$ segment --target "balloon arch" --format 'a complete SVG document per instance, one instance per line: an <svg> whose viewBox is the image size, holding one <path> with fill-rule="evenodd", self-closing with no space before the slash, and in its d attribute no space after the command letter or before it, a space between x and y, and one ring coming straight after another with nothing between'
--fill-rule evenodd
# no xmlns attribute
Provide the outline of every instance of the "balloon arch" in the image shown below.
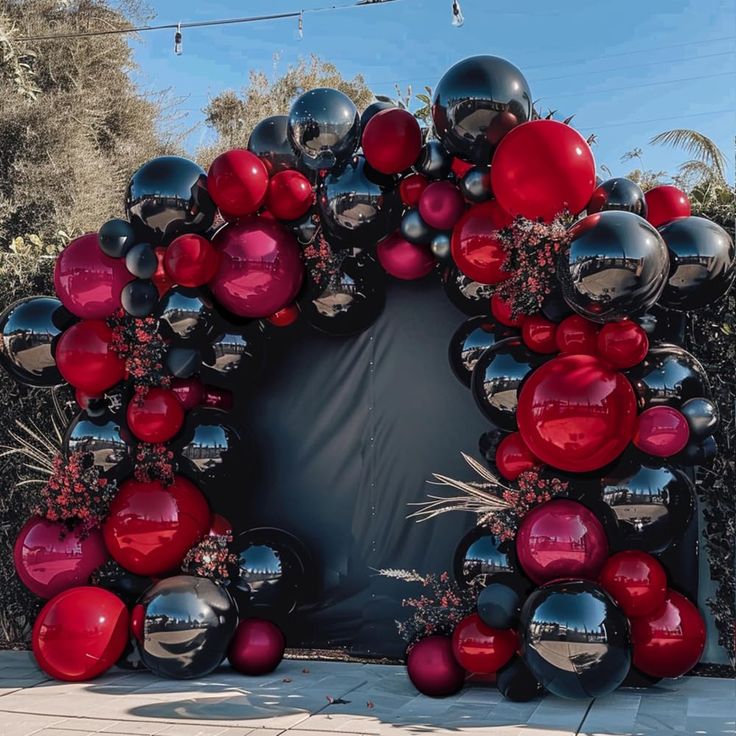
<svg viewBox="0 0 736 736"><path fill-rule="evenodd" d="M264 334L300 319L330 335L351 336L369 327L384 307L384 278L417 279L439 272L448 296L467 316L448 348L453 372L471 391L491 427L481 441L484 463L468 458L481 481L459 481L436 475L456 496L433 496L415 512L422 519L456 509L478 513L478 528L457 548L455 600L466 602L461 614L446 602L409 642L407 673L420 691L437 697L458 691L469 674L493 674L504 695L521 701L543 690L567 697L601 696L626 682L681 675L697 664L706 640L704 622L694 603L671 588L659 553L678 541L696 508L692 469L711 458L718 412L699 361L670 340L669 316L703 306L726 293L734 272L734 245L722 227L691 213L687 196L672 185L644 192L629 179L597 180L591 147L572 126L536 115L527 81L514 65L493 56L478 56L457 63L441 78L432 103L433 137L403 108L377 101L360 115L349 97L331 88L304 92L286 115L261 120L245 148L222 153L206 171L184 158L165 156L147 162L132 177L126 193L126 216L72 241L56 259L55 296L35 297L9 306L2 317L2 364L18 381L35 386L71 385L81 413L67 428L57 455L26 440L22 449L45 475L38 480L37 512L22 528L15 546L16 571L28 589L47 601L33 628L33 650L42 669L60 680L84 680L98 675L123 657L132 643L147 668L166 677L200 677L215 669L227 653L232 667L248 675L271 671L284 655L285 639L268 610L289 614L299 605L310 554L299 540L279 530L251 529L233 538L230 524L211 509L197 482L222 458L210 430L228 442L246 442L226 426L234 391L256 361Z"/></svg>

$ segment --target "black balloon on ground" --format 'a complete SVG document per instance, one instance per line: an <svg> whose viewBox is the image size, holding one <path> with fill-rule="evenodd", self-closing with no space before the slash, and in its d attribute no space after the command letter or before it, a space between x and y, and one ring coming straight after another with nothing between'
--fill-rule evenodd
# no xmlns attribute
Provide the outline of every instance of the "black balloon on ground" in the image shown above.
<svg viewBox="0 0 736 736"><path fill-rule="evenodd" d="M247 149L263 160L271 176L281 171L297 168L298 158L289 142L287 135L288 115L275 115L263 119L255 126L248 140Z"/></svg>
<svg viewBox="0 0 736 736"><path fill-rule="evenodd" d="M128 468L128 446L132 441L132 436L116 416L108 412L97 418L90 417L88 413L83 411L72 420L65 433L62 443L62 447L67 457L74 452L91 453L93 464L106 474L116 474L121 473Z"/></svg>
<svg viewBox="0 0 736 736"><path fill-rule="evenodd" d="M137 279L130 282L123 287L121 294L121 303L126 312L131 316L136 317L145 317L151 314L156 307L159 299L159 294L157 289L153 282L148 280Z"/></svg>
<svg viewBox="0 0 736 736"><path fill-rule="evenodd" d="M420 155L415 165L417 171L431 179L446 179L452 170L452 156L445 150L440 142L436 140L431 140L426 142L422 148Z"/></svg>
<svg viewBox="0 0 736 736"><path fill-rule="evenodd" d="M213 330L215 320L211 301L200 290L176 286L169 290L162 299L159 308L162 333L165 337L186 341L202 340Z"/></svg>
<svg viewBox="0 0 736 736"><path fill-rule="evenodd" d="M620 177L607 180L596 186L587 207L587 214L592 214L603 211L626 211L647 218L647 206L643 191L637 184L629 179Z"/></svg>
<svg viewBox="0 0 736 736"><path fill-rule="evenodd" d="M499 542L486 526L478 526L464 536L456 549L453 562L453 572L456 582L462 587L484 587L492 576L501 572L514 572L514 566L510 556L510 545L506 542Z"/></svg>
<svg viewBox="0 0 736 736"><path fill-rule="evenodd" d="M98 239L101 251L110 257L117 258L124 257L128 251L136 243L136 237L135 232L131 224L125 220L119 219L113 219L104 223L100 228L98 232Z"/></svg>
<svg viewBox="0 0 736 736"><path fill-rule="evenodd" d="M518 656L514 656L511 661L498 670L496 674L496 685L498 689L505 698L513 702L527 702L534 699L542 693L543 689L541 685L531 672L522 658Z"/></svg>
<svg viewBox="0 0 736 736"><path fill-rule="evenodd" d="M401 218L400 223L400 232L403 238L409 242L415 244L426 245L431 243L436 233L435 229L429 226L422 218L417 208L413 208L406 211Z"/></svg>
<svg viewBox="0 0 736 736"><path fill-rule="evenodd" d="M471 279L454 266L452 266L443 271L442 280L446 295L458 309L469 316L489 314L489 302L494 289L493 285L482 284Z"/></svg>
<svg viewBox="0 0 736 736"><path fill-rule="evenodd" d="M484 351L503 339L517 334L516 330L502 325L489 317L477 316L467 320L460 325L453 335L449 343L448 354L450 365L456 377L469 388L473 369Z"/></svg>

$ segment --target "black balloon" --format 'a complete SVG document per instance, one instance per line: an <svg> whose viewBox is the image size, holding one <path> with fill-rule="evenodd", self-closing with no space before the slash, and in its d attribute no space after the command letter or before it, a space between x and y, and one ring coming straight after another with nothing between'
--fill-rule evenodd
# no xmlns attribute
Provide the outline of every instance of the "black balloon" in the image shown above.
<svg viewBox="0 0 736 736"><path fill-rule="evenodd" d="M155 274L158 267L158 259L155 252L151 246L146 243L140 243L130 248L125 255L125 261L127 270L133 275L142 279L149 279Z"/></svg>
<svg viewBox="0 0 736 736"><path fill-rule="evenodd" d="M286 223L283 223L295 236L300 244L304 246L311 244L314 240L320 228L320 223L318 215L311 209L300 219Z"/></svg>
<svg viewBox="0 0 736 736"><path fill-rule="evenodd" d="M341 163L346 162L358 147L360 135L360 120L356 107L347 95L337 90L328 88L315 88L300 95L292 105L288 116L287 135L293 149L301 155L301 161L312 170L331 169Z"/></svg>
<svg viewBox="0 0 736 736"><path fill-rule="evenodd" d="M659 302L664 307L685 311L706 306L725 294L732 282L736 271L736 256L732 238L720 225L701 217L684 217L674 219L659 229L668 249L671 265L669 276Z"/></svg>
<svg viewBox="0 0 736 736"><path fill-rule="evenodd" d="M401 218L400 223L400 232L403 238L411 243L426 245L431 243L436 233L435 229L428 225L421 216L418 209L413 208L406 211Z"/></svg>
<svg viewBox="0 0 736 736"><path fill-rule="evenodd" d="M486 164L490 161L491 153L506 132L516 125L530 120L532 116L532 98L528 83L519 69L504 59L487 54L464 59L450 68L439 81L435 90L432 107L432 115L436 134L444 146L451 154L478 164Z"/></svg>
<svg viewBox="0 0 736 736"><path fill-rule="evenodd" d="M498 323L490 317L477 316L469 319L462 323L452 336L449 345L448 353L450 365L456 377L464 384L469 387L473 369L484 351L498 342L508 337L518 334L516 330L505 326Z"/></svg>
<svg viewBox="0 0 736 736"><path fill-rule="evenodd" d="M477 609L479 616L484 623L493 628L504 629L515 627L519 617L522 600L520 593L514 588L501 582L490 582L480 591L477 602Z"/></svg>
<svg viewBox="0 0 736 736"><path fill-rule="evenodd" d="M298 158L289 142L287 134L288 120L288 115L274 115L261 120L252 131L246 148L263 160L271 175L287 169L297 169Z"/></svg>
<svg viewBox="0 0 736 736"><path fill-rule="evenodd" d="M98 232L98 240L102 252L111 257L117 258L124 257L128 251L136 243L136 234L131 224L125 220L119 219L113 219L104 223L100 228Z"/></svg>
<svg viewBox="0 0 736 736"><path fill-rule="evenodd" d="M643 218L629 212L605 211L588 216L573 225L569 232L572 238L569 247L559 259L558 274L564 297L572 309L582 316L597 322L617 321L644 313L657 301L664 287L669 267L667 248L659 232Z"/></svg>
<svg viewBox="0 0 736 736"><path fill-rule="evenodd" d="M682 451L672 458L673 463L681 465L707 465L718 455L718 446L714 436L708 436L701 440L689 442Z"/></svg>
<svg viewBox="0 0 736 736"><path fill-rule="evenodd" d="M596 187L587 206L587 215L603 211L626 211L647 218L647 206L643 191L635 182L625 178L613 178L603 182Z"/></svg>
<svg viewBox="0 0 736 736"><path fill-rule="evenodd" d="M378 113L388 109L392 109L396 107L395 103L383 100L377 100L364 109L360 117L360 127L362 132L372 117L373 117Z"/></svg>
<svg viewBox="0 0 736 736"><path fill-rule="evenodd" d="M558 696L571 699L601 697L613 691L624 681L631 664L630 632L628 618L608 594L594 582L578 580L549 583L532 593L522 608L520 631L521 639L521 655L533 675L545 689Z"/></svg>
<svg viewBox="0 0 736 736"><path fill-rule="evenodd" d="M15 380L31 386L55 386L64 382L57 368L53 353L54 341L64 328L64 311L60 301L54 297L38 296L20 300L8 307L0 316L0 363Z"/></svg>
<svg viewBox="0 0 736 736"><path fill-rule="evenodd" d="M453 572L456 582L462 587L484 587L492 576L501 572L514 572L514 567L510 555L510 544L506 542L499 542L486 526L478 526L466 534L457 546L453 561Z"/></svg>
<svg viewBox="0 0 736 736"><path fill-rule="evenodd" d="M678 344L684 341L685 320L682 313L656 306L636 320L648 335L650 344L663 342Z"/></svg>
<svg viewBox="0 0 736 736"><path fill-rule="evenodd" d="M513 702L527 702L542 694L543 688L531 672L521 657L515 656L509 662L496 672L496 685L498 689L505 698Z"/></svg>
<svg viewBox="0 0 736 736"><path fill-rule="evenodd" d="M188 378L197 373L200 367L202 358L199 349L177 346L170 346L166 353L166 366L169 372L174 376L178 378Z"/></svg>
<svg viewBox="0 0 736 736"><path fill-rule="evenodd" d="M157 289L153 282L148 280L137 279L130 282L124 286L121 292L121 303L126 312L133 317L144 317L149 315L154 311L159 299L159 294Z"/></svg>
<svg viewBox="0 0 736 736"><path fill-rule="evenodd" d="M442 280L446 294L452 303L460 310L469 316L489 314L489 303L495 286L484 284L474 281L464 274L456 267L452 266L443 271Z"/></svg>
<svg viewBox="0 0 736 736"><path fill-rule="evenodd" d="M122 465L128 458L127 446L131 443L132 437L116 416L108 412L98 418L91 418L87 412L83 411L72 421L65 433L62 444L62 448L67 456L75 452L91 453L93 460L93 464L106 474L110 473L121 474L127 467L127 463Z"/></svg>
<svg viewBox="0 0 736 736"><path fill-rule="evenodd" d="M417 160L415 167L419 172L431 179L446 179L452 170L452 156L445 150L440 142L436 140L430 140L425 143Z"/></svg>
<svg viewBox="0 0 736 736"><path fill-rule="evenodd" d="M496 454L498 446L503 439L509 433L498 429L492 429L480 435L478 442L478 448L481 455L494 474L498 475L498 469L496 463Z"/></svg>
<svg viewBox="0 0 736 736"><path fill-rule="evenodd" d="M112 592L120 598L130 609L154 583L153 578L137 575L126 570L116 563L109 562L93 573L90 579L90 584L104 588Z"/></svg>
<svg viewBox="0 0 736 736"><path fill-rule="evenodd" d="M219 335L211 341L210 347L204 358L201 374L203 382L227 386L234 386L236 381L241 388L249 385L262 371L265 361L265 346L263 337L257 327L251 327L240 332L229 331Z"/></svg>
<svg viewBox="0 0 736 736"><path fill-rule="evenodd" d="M238 623L238 609L226 588L207 578L183 575L162 579L144 594L139 603L143 620L137 646L144 664L150 671L159 676L177 679L203 677L217 668L225 657L228 645Z"/></svg>
<svg viewBox="0 0 736 736"><path fill-rule="evenodd" d="M126 192L126 212L139 240L156 245L168 242L182 233L205 233L213 223L216 208L207 190L205 171L195 163L179 156L162 156L148 161L133 174Z"/></svg>
<svg viewBox="0 0 736 736"><path fill-rule="evenodd" d="M621 687L638 689L649 688L659 682L663 678L649 676L638 670L632 665L625 679L622 683Z"/></svg>
<svg viewBox="0 0 736 736"><path fill-rule="evenodd" d="M214 315L211 301L199 290L175 286L166 293L160 303L160 316L162 333L165 337L188 341L194 341L203 339L214 329Z"/></svg>
<svg viewBox="0 0 736 736"><path fill-rule="evenodd" d="M565 300L559 287L553 286L552 291L546 295L541 306L540 310L545 318L553 322L557 323L561 322L564 318L572 314L572 310Z"/></svg>
<svg viewBox="0 0 736 736"><path fill-rule="evenodd" d="M478 203L492 199L492 193L489 168L486 164L485 166L476 166L467 171L460 181L459 187L461 192L469 202Z"/></svg>
<svg viewBox="0 0 736 736"><path fill-rule="evenodd" d="M437 232L432 238L430 242L430 250L437 260L444 263L448 263L452 261L451 252L451 235L445 232Z"/></svg>
<svg viewBox="0 0 736 736"><path fill-rule="evenodd" d="M707 398L697 397L685 401L680 408L680 410L687 420L690 432L690 441L696 440L701 441L713 434L717 428L719 423L718 409L714 403Z"/></svg>

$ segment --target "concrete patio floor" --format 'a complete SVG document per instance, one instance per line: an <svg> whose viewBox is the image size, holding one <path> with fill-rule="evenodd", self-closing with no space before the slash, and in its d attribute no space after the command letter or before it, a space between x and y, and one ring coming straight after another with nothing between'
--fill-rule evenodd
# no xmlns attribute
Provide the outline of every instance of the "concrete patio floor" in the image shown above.
<svg viewBox="0 0 736 736"><path fill-rule="evenodd" d="M437 700L418 695L401 667L383 665L287 660L271 675L248 679L225 667L202 680L176 681L160 679L147 673L115 669L91 683L52 682L39 670L29 652L0 652L0 736L80 736L91 733L154 736L334 736L338 734L382 736L469 734L495 736L566 736L608 734L658 736L675 733L695 736L736 735L736 679L696 678L663 681L651 690L621 690L603 699L570 702L549 695L529 703L507 702L493 686L471 686L452 698Z"/></svg>

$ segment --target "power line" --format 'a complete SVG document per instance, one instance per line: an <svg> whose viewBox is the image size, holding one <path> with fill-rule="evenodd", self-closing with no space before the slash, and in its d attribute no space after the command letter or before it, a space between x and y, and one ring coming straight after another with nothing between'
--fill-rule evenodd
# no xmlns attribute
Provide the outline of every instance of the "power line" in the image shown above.
<svg viewBox="0 0 736 736"><path fill-rule="evenodd" d="M655 118L643 120L631 121L626 121L615 123L606 123L592 126L576 127L576 130L583 131L596 131L607 128L629 126L675 120L694 118L708 115L712 116L715 115L736 113L736 108L715 110L683 115L679 115Z"/></svg>

